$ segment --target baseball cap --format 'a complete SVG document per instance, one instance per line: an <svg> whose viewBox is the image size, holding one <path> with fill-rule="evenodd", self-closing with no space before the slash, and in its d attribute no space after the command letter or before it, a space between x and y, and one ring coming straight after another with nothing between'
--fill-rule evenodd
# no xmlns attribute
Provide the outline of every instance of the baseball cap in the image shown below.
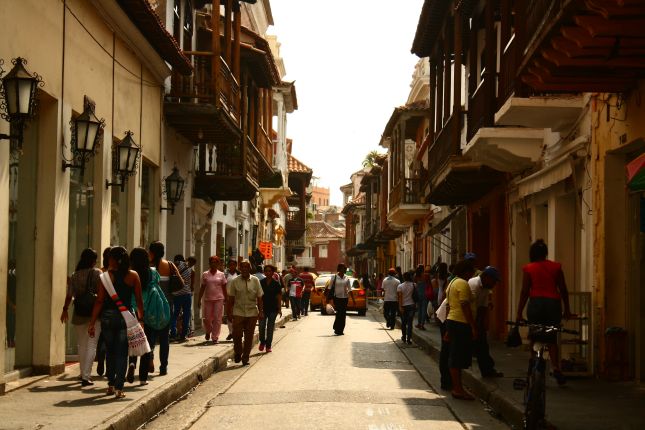
<svg viewBox="0 0 645 430"><path fill-rule="evenodd" d="M477 257L475 253L471 252L466 252L464 255L464 259L467 260L475 260Z"/></svg>
<svg viewBox="0 0 645 430"><path fill-rule="evenodd" d="M498 282L502 279L501 278L499 271L495 267L491 266L487 266L482 272L483 275L486 275Z"/></svg>

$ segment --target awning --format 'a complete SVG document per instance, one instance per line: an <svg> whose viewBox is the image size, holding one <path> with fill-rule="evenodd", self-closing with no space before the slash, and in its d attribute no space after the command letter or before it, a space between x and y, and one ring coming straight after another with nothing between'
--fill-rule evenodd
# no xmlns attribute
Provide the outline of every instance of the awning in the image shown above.
<svg viewBox="0 0 645 430"><path fill-rule="evenodd" d="M436 234L441 232L448 224L463 208L463 206L460 206L452 211L444 218L435 225L430 228L425 236L432 236Z"/></svg>
<svg viewBox="0 0 645 430"><path fill-rule="evenodd" d="M573 172L569 157L567 155L556 162L525 178L517 182L519 197L523 198L529 195L537 193L554 185L559 182L564 180L573 174Z"/></svg>
<svg viewBox="0 0 645 430"><path fill-rule="evenodd" d="M645 152L626 165L628 187L633 191L641 191L645 190Z"/></svg>

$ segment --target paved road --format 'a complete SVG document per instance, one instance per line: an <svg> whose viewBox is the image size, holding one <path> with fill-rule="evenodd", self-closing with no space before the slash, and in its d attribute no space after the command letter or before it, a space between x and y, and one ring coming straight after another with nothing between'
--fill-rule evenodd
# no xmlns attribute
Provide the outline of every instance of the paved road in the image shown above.
<svg viewBox="0 0 645 430"><path fill-rule="evenodd" d="M424 352L414 346L400 345L400 331L384 331L381 316L370 312L367 317L349 316L345 336L334 336L332 330L333 317L314 313L277 331L272 354L264 354L254 349L250 367L242 367L230 362L226 370L217 373L144 427L148 429L285 429L345 429L392 430L437 428L446 429L509 429L489 415L481 403L457 401L437 393L438 378L436 366Z"/></svg>

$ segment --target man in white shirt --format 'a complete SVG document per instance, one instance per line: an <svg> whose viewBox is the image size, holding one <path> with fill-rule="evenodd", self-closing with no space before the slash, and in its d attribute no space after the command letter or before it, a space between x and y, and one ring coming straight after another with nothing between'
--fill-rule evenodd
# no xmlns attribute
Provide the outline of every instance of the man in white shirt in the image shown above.
<svg viewBox="0 0 645 430"><path fill-rule="evenodd" d="M346 266L341 262L337 267L337 274L332 277L329 282L330 288L334 287L333 296L333 302L335 310L335 318L333 328L335 334L340 336L344 334L344 332L346 321L346 312L350 288L350 280L345 276Z"/></svg>
<svg viewBox="0 0 645 430"><path fill-rule="evenodd" d="M469 279L468 283L474 298L476 310L475 319L477 330L477 337L473 342L474 351L482 377L501 377L504 375L495 369L495 363L490 354L489 347L487 340L487 334L489 319L489 312L492 308L492 304L490 301L491 291L501 278L498 270L491 266L487 266L479 275Z"/></svg>
<svg viewBox="0 0 645 430"><path fill-rule="evenodd" d="M386 327L392 331L395 327L395 322L397 313L398 305L397 288L400 282L396 276L396 269L390 268L388 272L388 276L382 281L382 288L384 295L384 315L386 322Z"/></svg>

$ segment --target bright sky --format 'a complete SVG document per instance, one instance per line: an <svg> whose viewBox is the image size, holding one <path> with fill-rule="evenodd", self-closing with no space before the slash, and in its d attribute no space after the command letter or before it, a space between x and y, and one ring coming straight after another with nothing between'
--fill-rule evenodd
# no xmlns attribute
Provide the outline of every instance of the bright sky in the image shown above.
<svg viewBox="0 0 645 430"><path fill-rule="evenodd" d="M269 32L278 36L287 74L285 80L295 80L299 109L288 117L287 135L294 140L293 155L311 168L319 179L318 185L331 188L331 204L342 205L342 196L339 187L350 182L350 175L361 168L365 157L371 150L386 151L378 145L385 126L395 107L405 104L409 93L415 65L419 58L409 53L424 0L331 0L323 2L310 0L270 0L275 24Z"/></svg>

